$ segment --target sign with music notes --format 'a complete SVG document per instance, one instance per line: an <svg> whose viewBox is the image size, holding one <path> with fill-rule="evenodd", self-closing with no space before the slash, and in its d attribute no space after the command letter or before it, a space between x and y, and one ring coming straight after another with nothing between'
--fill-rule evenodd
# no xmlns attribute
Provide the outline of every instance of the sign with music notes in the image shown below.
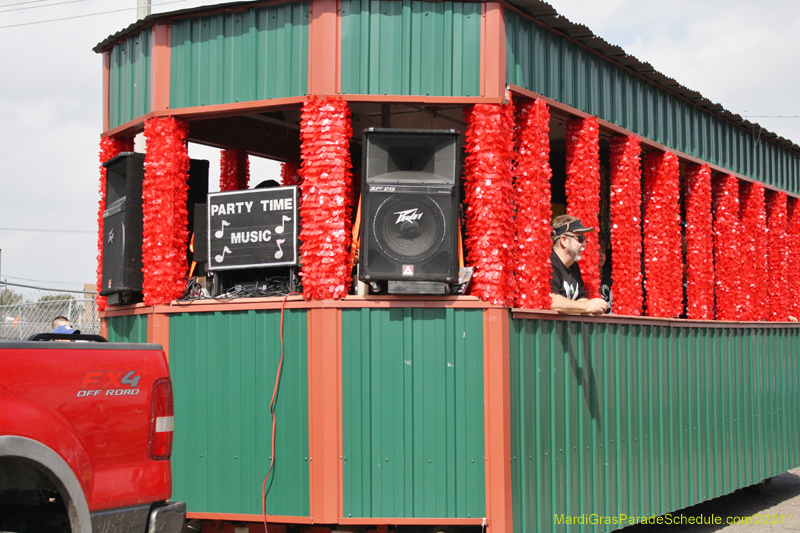
<svg viewBox="0 0 800 533"><path fill-rule="evenodd" d="M208 194L208 259L207 270L221 270L296 265L298 261L298 221L297 186L262 188L249 190L214 193Z"/></svg>

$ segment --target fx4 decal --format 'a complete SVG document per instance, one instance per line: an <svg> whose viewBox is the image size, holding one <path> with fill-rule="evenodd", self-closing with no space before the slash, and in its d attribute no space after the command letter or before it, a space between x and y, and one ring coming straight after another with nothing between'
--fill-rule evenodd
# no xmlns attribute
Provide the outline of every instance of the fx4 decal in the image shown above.
<svg viewBox="0 0 800 533"><path fill-rule="evenodd" d="M136 371L89 371L84 376L77 394L78 397L94 396L113 396L138 395L140 390L138 386L140 379Z"/></svg>

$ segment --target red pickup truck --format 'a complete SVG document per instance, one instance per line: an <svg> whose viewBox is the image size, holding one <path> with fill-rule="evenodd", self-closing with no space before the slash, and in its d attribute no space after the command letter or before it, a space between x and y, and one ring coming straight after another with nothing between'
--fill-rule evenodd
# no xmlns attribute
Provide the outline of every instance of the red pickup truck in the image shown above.
<svg viewBox="0 0 800 533"><path fill-rule="evenodd" d="M74 342L0 341L0 532L80 533L102 532L179 533L185 521L185 503L167 501L171 494L170 460L173 431L172 389L166 357L160 346L149 344L120 344L101 342ZM94 336L68 335L72 341L105 340Z"/></svg>

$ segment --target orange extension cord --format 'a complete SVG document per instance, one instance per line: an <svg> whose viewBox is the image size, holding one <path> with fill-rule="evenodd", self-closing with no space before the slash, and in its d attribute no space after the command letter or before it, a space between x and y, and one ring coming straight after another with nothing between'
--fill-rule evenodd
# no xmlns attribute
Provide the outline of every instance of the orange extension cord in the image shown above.
<svg viewBox="0 0 800 533"><path fill-rule="evenodd" d="M265 529L265 533L268 533L267 525L266 504L266 485L275 463L275 444L276 422L274 410L274 405L280 381L284 356L284 344L283 331L285 304L289 296L301 294L294 292L290 292L284 297L281 308L280 331L281 355L277 371L274 389L270 404L270 411L272 418L271 455L269 470L266 475L262 484L262 512Z"/></svg>

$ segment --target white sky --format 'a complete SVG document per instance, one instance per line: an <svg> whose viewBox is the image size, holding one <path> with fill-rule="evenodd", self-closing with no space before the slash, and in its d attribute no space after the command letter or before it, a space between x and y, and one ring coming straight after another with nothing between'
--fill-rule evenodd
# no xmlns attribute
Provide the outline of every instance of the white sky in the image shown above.
<svg viewBox="0 0 800 533"><path fill-rule="evenodd" d="M99 137L102 127L102 58L91 50L97 43L136 20L136 0L0 0L0 251L0 278L14 283L74 290L95 281ZM800 115L796 98L800 77L799 63L800 5L794 0L679 0L646 2L639 0L550 0L552 6L571 21L587 25L593 32L681 83L731 111L744 115ZM767 129L800 144L800 118L752 118ZM154 0L153 13L164 12L216 3L209 0ZM211 160L211 187L216 185L219 166L217 150L191 146L189 156ZM276 171L277 166L254 160L251 181L257 183ZM126 11L40 24L8 27L19 24L116 10Z"/></svg>

